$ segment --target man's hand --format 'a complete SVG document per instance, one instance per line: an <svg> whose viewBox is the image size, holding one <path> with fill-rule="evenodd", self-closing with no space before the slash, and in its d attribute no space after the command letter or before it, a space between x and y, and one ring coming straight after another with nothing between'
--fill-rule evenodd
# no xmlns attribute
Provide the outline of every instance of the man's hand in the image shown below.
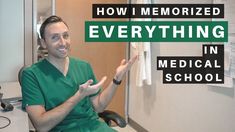
<svg viewBox="0 0 235 132"><path fill-rule="evenodd" d="M133 65L137 58L137 55L133 57L127 62L125 59L122 60L120 65L119 66L118 68L117 66L116 73L116 74L114 78L119 81L123 79L123 77L126 73L126 72L130 70L131 66Z"/></svg>
<svg viewBox="0 0 235 132"><path fill-rule="evenodd" d="M101 80L102 81L100 81L96 84L95 85L91 85L93 82L93 80L89 80L85 83L79 86L79 90L77 91L81 94L80 95L84 97L97 93L102 85L103 85L107 78L105 75Z"/></svg>

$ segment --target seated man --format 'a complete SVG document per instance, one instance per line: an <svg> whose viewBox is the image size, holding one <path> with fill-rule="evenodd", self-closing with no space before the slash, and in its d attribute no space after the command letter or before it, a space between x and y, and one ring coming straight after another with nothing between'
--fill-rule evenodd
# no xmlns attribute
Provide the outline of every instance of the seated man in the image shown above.
<svg viewBox="0 0 235 132"><path fill-rule="evenodd" d="M23 99L22 106L27 112L33 124L37 131L63 131L68 132L72 131L81 132L109 132L116 131L109 127L98 119L97 112L102 112L110 102L115 92L123 77L135 61L137 57L134 57L128 61L123 60L116 70L116 73L112 81L105 90L101 92L100 88L106 80L105 76L98 82L97 82L90 64L82 60L73 58L68 56L70 48L70 39L68 26L59 16L52 16L47 18L41 26L40 30L42 46L48 50L48 57L34 64L30 67L24 70L22 74L22 93Z"/></svg>

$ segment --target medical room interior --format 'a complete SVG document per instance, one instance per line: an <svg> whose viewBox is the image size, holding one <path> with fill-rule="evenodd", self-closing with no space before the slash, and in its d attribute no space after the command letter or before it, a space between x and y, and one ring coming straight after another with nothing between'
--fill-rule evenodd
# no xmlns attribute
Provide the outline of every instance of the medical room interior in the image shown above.
<svg viewBox="0 0 235 132"><path fill-rule="evenodd" d="M31 65L46 57L47 57L47 50L40 45L39 29L43 21L48 17L52 15L57 15L64 19L69 26L71 42L71 47L70 56L88 61L91 65L98 81L105 75L108 77L104 85L104 89L112 81L115 70L120 63L122 59L129 59L137 54L139 57L133 65L131 69L126 75L106 110L114 112L120 116L126 124L124 126L120 126L114 121L109 122L109 127L121 132L235 132L235 112L234 81L232 77L225 85L197 84L163 84L162 76L163 72L157 69L157 56L201 56L202 52L202 44L212 44L209 42L151 42L142 43L149 49L144 51L140 49L138 43L124 42L85 42L85 31L84 27L85 21L129 21L132 19L126 18L107 18L92 18L92 4L174 4L182 3L187 4L224 4L225 20L229 22L228 27L228 43L235 48L235 2L232 0L0 0L0 99L1 103L0 112L0 131L5 132L35 132L36 130L31 122L27 113L22 109L21 104L22 99L21 86L19 82L19 73L22 67ZM231 67L231 72L235 73L235 61L232 57L235 50L228 53L232 62L227 62ZM3 105L6 101L11 103L13 109L7 111ZM213 21L213 19L208 18L204 18L199 21ZM181 17L180 21L188 21L189 19ZM158 18L153 18L152 21L158 21ZM175 20L173 18L167 20ZM144 61L141 57L145 57ZM146 53L148 55L146 60ZM193 18L192 20L198 20Z"/></svg>

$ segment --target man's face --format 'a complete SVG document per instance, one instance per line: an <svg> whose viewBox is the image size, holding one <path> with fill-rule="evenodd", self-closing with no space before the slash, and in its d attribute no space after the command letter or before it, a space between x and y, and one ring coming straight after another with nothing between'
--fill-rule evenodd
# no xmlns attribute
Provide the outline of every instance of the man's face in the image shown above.
<svg viewBox="0 0 235 132"><path fill-rule="evenodd" d="M70 49L70 39L68 31L68 27L62 22L57 22L59 23L53 23L47 26L45 30L45 38L44 42L48 50L49 57L52 57L60 59L63 58L67 57Z"/></svg>

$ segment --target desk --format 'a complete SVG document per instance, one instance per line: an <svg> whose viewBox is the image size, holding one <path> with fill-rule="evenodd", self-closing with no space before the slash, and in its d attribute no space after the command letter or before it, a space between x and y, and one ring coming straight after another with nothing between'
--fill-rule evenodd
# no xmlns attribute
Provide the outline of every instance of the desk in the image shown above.
<svg viewBox="0 0 235 132"><path fill-rule="evenodd" d="M2 111L2 108L0 108L0 116L3 116L8 118L11 120L11 124L5 128L1 129L0 128L0 132L29 132L29 127L28 116L26 112L22 111L21 106L21 102L19 102L12 105L14 106L14 110L13 111L5 112ZM18 82L12 82L8 83L0 84L2 88L0 91L1 92L3 93L3 99L6 98L18 97L21 96L21 92L20 87ZM0 117L0 127L5 126L8 122L6 119Z"/></svg>

